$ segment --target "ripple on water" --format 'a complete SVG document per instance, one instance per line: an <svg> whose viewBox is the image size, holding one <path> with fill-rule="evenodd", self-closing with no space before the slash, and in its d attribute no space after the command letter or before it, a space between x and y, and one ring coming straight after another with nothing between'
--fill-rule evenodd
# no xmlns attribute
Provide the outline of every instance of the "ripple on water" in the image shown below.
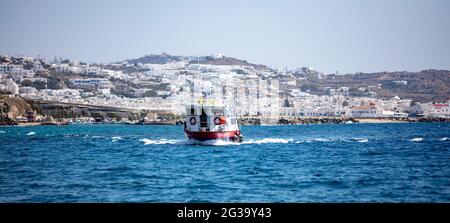
<svg viewBox="0 0 450 223"><path fill-rule="evenodd" d="M416 142L421 142L425 139L421 137L415 137L417 138L413 138L409 141Z"/></svg>

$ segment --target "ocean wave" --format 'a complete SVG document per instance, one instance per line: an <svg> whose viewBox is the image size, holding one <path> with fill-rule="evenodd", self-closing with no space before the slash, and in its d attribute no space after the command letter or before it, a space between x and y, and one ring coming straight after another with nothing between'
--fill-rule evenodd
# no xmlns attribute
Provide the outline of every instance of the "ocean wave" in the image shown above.
<svg viewBox="0 0 450 223"><path fill-rule="evenodd" d="M153 145L151 144L155 145L168 144L178 144L182 141L178 140L170 140L164 139L154 140L143 138L145 139L140 139L139 141L144 143L144 145Z"/></svg>
<svg viewBox="0 0 450 223"><path fill-rule="evenodd" d="M448 137L444 137L439 139L441 141L449 141L450 139Z"/></svg>
<svg viewBox="0 0 450 223"><path fill-rule="evenodd" d="M7 133L4 131L0 131L0 133Z"/></svg>
<svg viewBox="0 0 450 223"><path fill-rule="evenodd" d="M79 134L66 134L63 136L67 138L74 137L80 137L83 135Z"/></svg>
<svg viewBox="0 0 450 223"><path fill-rule="evenodd" d="M369 140L366 138L353 138L350 140L362 143L367 143Z"/></svg>
<svg viewBox="0 0 450 223"><path fill-rule="evenodd" d="M111 136L112 142L114 142L122 139L122 137L118 136L113 136L112 138Z"/></svg>
<svg viewBox="0 0 450 223"><path fill-rule="evenodd" d="M92 136L91 138L95 139L100 138L106 138L103 136Z"/></svg>
<svg viewBox="0 0 450 223"><path fill-rule="evenodd" d="M412 139L409 141L415 142L419 142L423 141L423 138L419 137L417 137Z"/></svg>
<svg viewBox="0 0 450 223"><path fill-rule="evenodd" d="M28 132L30 133L25 134L29 136L34 135L37 133L35 132Z"/></svg>
<svg viewBox="0 0 450 223"><path fill-rule="evenodd" d="M326 138L316 138L314 139L308 139L305 141L309 143L314 142L328 142L337 141L336 139Z"/></svg>

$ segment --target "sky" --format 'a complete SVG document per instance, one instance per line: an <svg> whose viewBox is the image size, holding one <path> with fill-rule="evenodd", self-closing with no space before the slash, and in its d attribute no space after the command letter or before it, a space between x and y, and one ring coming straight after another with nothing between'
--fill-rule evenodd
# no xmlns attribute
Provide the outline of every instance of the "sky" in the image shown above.
<svg viewBox="0 0 450 223"><path fill-rule="evenodd" d="M126 0L122 1L68 0L0 0L0 53L5 53L10 55L39 56L49 59L59 57L88 62L100 62L105 63L140 57L147 54L166 52L175 55L195 56L219 53L280 69L293 69L305 66L327 73L343 73L393 71L417 71L425 69L450 69L450 0L299 0L295 1L281 0L274 1L234 0L174 0L148 1Z"/></svg>

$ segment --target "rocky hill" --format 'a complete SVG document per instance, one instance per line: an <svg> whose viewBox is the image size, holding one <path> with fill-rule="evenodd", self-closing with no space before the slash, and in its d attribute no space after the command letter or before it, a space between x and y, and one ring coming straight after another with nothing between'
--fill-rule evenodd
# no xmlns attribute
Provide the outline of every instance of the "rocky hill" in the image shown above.
<svg viewBox="0 0 450 223"><path fill-rule="evenodd" d="M33 109L31 105L21 98L19 97L11 97L4 95L0 95L0 125L13 125L17 124L15 117L21 116L26 117L28 111L33 111Z"/></svg>
<svg viewBox="0 0 450 223"><path fill-rule="evenodd" d="M303 79L298 81L299 87L305 91L310 91L311 93L320 95L329 94L329 88L336 89L340 87L349 87L349 94L352 96L368 96L372 92L376 93L376 97L383 98L389 98L397 95L401 98L405 98L412 99L419 102L427 102L434 101L436 102L449 100L450 95L450 71L446 70L434 70L430 69L417 72L406 72L408 71L392 72L362 73L339 75L332 74L328 75L312 74L308 72L299 73L295 74Z"/></svg>
<svg viewBox="0 0 450 223"><path fill-rule="evenodd" d="M265 65L256 64L250 63L245 60L229 57L224 57L226 56L220 57L206 56L199 59L190 61L191 64L202 64L221 65L233 65L244 66L253 67L258 69L267 68Z"/></svg>
<svg viewBox="0 0 450 223"><path fill-rule="evenodd" d="M177 56L171 55L164 53L160 54L154 54L148 55L138 58L126 60L128 63L133 64L141 63L142 64L163 64L167 63L176 62L184 60L188 59L187 58L182 56Z"/></svg>
<svg viewBox="0 0 450 223"><path fill-rule="evenodd" d="M152 54L137 58L125 60L130 64L139 64L137 63L146 64L163 64L182 61L187 61L192 64L201 64L222 65L234 65L247 66L257 68L268 68L264 65L249 63L248 61L231 57L223 56L208 56L194 57L170 55L166 53L160 54Z"/></svg>

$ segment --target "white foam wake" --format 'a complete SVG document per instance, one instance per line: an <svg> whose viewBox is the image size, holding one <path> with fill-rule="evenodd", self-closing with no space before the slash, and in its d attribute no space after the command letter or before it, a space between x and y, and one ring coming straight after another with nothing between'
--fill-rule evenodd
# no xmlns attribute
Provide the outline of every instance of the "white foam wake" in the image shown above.
<svg viewBox="0 0 450 223"><path fill-rule="evenodd" d="M295 140L291 138L287 139L283 138L274 138L252 139L244 139L244 141L239 143L228 140L224 140L220 139L212 140L201 141L193 139L187 140L163 139L149 139L146 138L138 140L144 143L144 145L158 145L167 144L190 145L200 145L223 146L231 145L260 144L284 144L293 143L297 144L302 143L327 142L354 142L365 143L369 142L369 138L352 138L342 139L324 138L320 138L300 140Z"/></svg>
<svg viewBox="0 0 450 223"><path fill-rule="evenodd" d="M217 139L208 140L202 141L193 139L189 139L191 140L184 141L184 144L191 145L200 145L217 146L221 146L234 145L238 145L241 143L236 143L229 140Z"/></svg>
<svg viewBox="0 0 450 223"><path fill-rule="evenodd" d="M314 139L310 139L298 140L293 143L299 144L300 143L313 143L320 142L318 143L335 142L353 142L366 143L370 140L367 138L342 138L344 139L336 138L312 138Z"/></svg>
<svg viewBox="0 0 450 223"><path fill-rule="evenodd" d="M255 140L249 139L251 140L244 140L243 142L239 143L228 140L216 139L218 140L209 140L201 141L193 139L187 140L179 140L159 139L155 140L149 139L143 138L145 139L140 139L139 141L144 143L144 145L158 145L167 144L190 145L197 145L220 146L237 145L244 144L255 144L278 143L284 143L282 144L293 142L293 140L291 139L273 138L267 138Z"/></svg>
<svg viewBox="0 0 450 223"><path fill-rule="evenodd" d="M28 136L35 135L37 133L35 132L31 132L27 133Z"/></svg>
<svg viewBox="0 0 450 223"><path fill-rule="evenodd" d="M409 141L415 142L419 142L423 141L423 138L419 137L417 137L412 139Z"/></svg>
<svg viewBox="0 0 450 223"><path fill-rule="evenodd" d="M449 141L449 138L448 137L444 137L438 140L442 141Z"/></svg>
<svg viewBox="0 0 450 223"><path fill-rule="evenodd" d="M253 140L245 140L240 144L258 144L275 143L280 143L284 144L288 143L293 142L293 139L274 138L273 138L263 138L265 139Z"/></svg>
<svg viewBox="0 0 450 223"><path fill-rule="evenodd" d="M153 140L148 139L144 138L145 139L138 140L144 143L144 145L153 145L151 144L155 145L168 144L177 144L181 142L180 140L169 140L165 139Z"/></svg>
<svg viewBox="0 0 450 223"><path fill-rule="evenodd" d="M202 141L191 139L187 141L186 142L185 140L186 144L195 145L202 145L223 146L231 145L252 144L261 144L276 143L280 143L284 144L288 143L293 142L293 139L272 138L266 138L262 139L249 139L239 143L228 140L219 139Z"/></svg>

